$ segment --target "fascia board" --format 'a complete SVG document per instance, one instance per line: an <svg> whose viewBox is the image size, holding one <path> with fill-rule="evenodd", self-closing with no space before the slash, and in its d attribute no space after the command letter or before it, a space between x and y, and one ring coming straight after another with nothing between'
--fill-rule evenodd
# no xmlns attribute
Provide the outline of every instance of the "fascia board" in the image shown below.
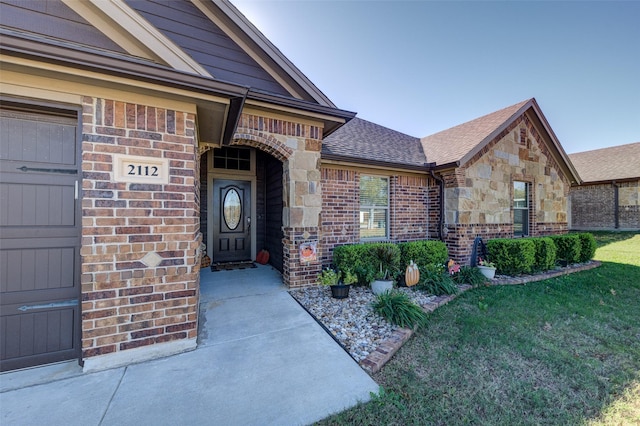
<svg viewBox="0 0 640 426"><path fill-rule="evenodd" d="M119 45L133 55L139 54L140 47L134 47L139 43L123 42L122 37L114 34L122 34L123 31L127 33L168 65L178 70L197 74L201 76L212 77L204 68L158 30L121 0L88 0L88 3L75 0L63 0L65 4L90 22L102 19L100 15L91 10L89 4L110 18L111 22L103 21L100 25L94 24L101 31ZM109 27L113 28L113 24L119 26L112 31L108 31Z"/></svg>

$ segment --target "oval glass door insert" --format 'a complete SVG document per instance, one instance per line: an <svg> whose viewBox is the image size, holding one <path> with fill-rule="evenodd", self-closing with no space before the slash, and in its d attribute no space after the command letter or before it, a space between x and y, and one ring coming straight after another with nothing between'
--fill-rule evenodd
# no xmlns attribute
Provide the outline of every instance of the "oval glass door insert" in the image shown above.
<svg viewBox="0 0 640 426"><path fill-rule="evenodd" d="M226 194L224 198L223 205L223 214L226 225L230 230L235 230L240 223L242 212L242 207L239 194L236 189L230 189Z"/></svg>

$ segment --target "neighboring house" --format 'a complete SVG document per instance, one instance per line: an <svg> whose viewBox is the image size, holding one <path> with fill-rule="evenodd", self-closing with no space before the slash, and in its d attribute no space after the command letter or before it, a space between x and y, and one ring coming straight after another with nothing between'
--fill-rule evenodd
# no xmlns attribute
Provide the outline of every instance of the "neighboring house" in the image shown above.
<svg viewBox="0 0 640 426"><path fill-rule="evenodd" d="M325 139L322 152L323 213L322 218L323 248L327 251L337 245L365 241L403 241L428 238L439 238L446 242L451 257L464 264L469 263L475 237L491 238L547 235L567 232L567 197L570 187L579 183L579 177L535 100L531 99L421 139L408 136L356 118ZM332 257L325 253L323 259L327 265Z"/></svg>
<svg viewBox="0 0 640 426"><path fill-rule="evenodd" d="M74 358L82 360L87 371L187 350L196 347L201 231L214 261L251 260L263 246L272 249L272 263L283 272L284 282L291 287L313 283L321 265L299 262L299 243L318 240L322 205L320 163L322 139L356 114L338 109L227 0L159 1L96 1L54 0L25 2L4 0L0 2L1 47L0 234L2 369L7 370Z"/></svg>
<svg viewBox="0 0 640 426"><path fill-rule="evenodd" d="M257 251L268 248L272 265L282 271L285 284L291 288L313 284L323 265L329 265L335 245L367 241L404 241L441 237L457 261L469 263L473 239L556 233L567 231L567 193L579 179L534 99L425 138L415 138L354 117L354 113L339 109L226 0L155 1L131 0L78 1L74 0L20 1L0 0L0 90L0 190L1 368L7 370L76 358L90 371L184 351L196 347L201 247L203 240L214 263L255 259ZM301 258L304 246L316 247L317 260Z"/></svg>
<svg viewBox="0 0 640 426"><path fill-rule="evenodd" d="M571 228L578 230L640 230L640 142L572 154L568 155L583 180L582 186L572 188L570 195L571 213Z"/></svg>

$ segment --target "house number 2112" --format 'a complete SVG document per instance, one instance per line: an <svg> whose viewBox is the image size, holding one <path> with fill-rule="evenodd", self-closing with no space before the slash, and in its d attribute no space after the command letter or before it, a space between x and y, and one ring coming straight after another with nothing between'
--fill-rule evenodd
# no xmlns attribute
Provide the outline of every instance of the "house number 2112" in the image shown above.
<svg viewBox="0 0 640 426"><path fill-rule="evenodd" d="M158 173L158 167L156 166L140 165L128 164L128 175L135 176L150 176L155 177L159 176Z"/></svg>

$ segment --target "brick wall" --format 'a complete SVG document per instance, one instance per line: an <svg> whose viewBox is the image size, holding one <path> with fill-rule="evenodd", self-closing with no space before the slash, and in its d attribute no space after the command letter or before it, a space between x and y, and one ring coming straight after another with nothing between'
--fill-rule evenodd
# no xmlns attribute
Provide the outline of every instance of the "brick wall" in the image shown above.
<svg viewBox="0 0 640 426"><path fill-rule="evenodd" d="M182 112L110 100L86 97L83 101L82 188L82 341L84 358L107 354L158 343L196 338L199 266L196 262L196 250L200 243L197 175L198 167L194 133L194 115ZM169 184L141 184L114 182L113 177L113 153L169 159Z"/></svg>
<svg viewBox="0 0 640 426"><path fill-rule="evenodd" d="M602 184L584 185L571 189L571 225L572 229L580 230L615 229L616 206L615 201L615 187L611 182ZM624 229L634 230L640 229L640 181L618 182L618 229Z"/></svg>
<svg viewBox="0 0 640 426"><path fill-rule="evenodd" d="M359 198L360 171L325 166L321 168L322 198L321 233L321 256L323 267L331 265L333 248L340 245L360 243L359 214L360 209ZM431 178L426 176L390 175L389 240L395 242L427 239L431 223L433 202L428 198L434 187L437 195L437 187Z"/></svg>

